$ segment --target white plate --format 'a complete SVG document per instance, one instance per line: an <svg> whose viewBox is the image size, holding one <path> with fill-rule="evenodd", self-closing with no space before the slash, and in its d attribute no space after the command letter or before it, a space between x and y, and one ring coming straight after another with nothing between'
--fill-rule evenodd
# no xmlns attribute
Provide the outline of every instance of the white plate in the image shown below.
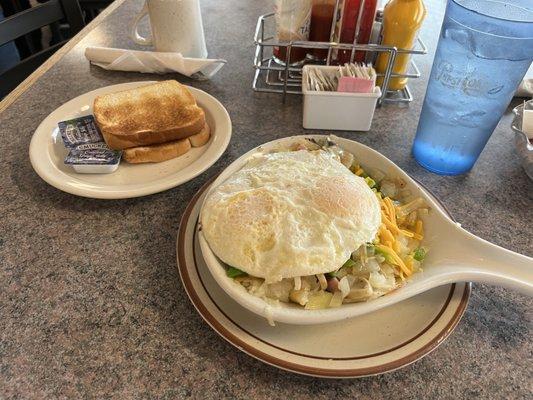
<svg viewBox="0 0 533 400"><path fill-rule="evenodd" d="M385 373L405 366L423 357L440 345L454 329L466 309L471 289L470 282L443 286L376 312L348 320L321 325L292 325L277 323L275 327L269 326L266 320L242 307L226 294L213 278L203 258L197 235L197 223L200 208L210 181L192 199L183 215L177 240L178 269L185 289L194 306L205 321L221 336L238 349L263 362L285 370L307 375L332 378L352 378Z"/></svg>
<svg viewBox="0 0 533 400"><path fill-rule="evenodd" d="M85 197L109 199L129 198L147 195L163 191L180 185L199 175L216 162L227 148L231 137L232 127L230 118L224 106L212 96L198 89L188 87L200 106L204 109L207 122L211 129L212 136L207 144L199 148L193 148L183 156L160 163L136 164L121 163L117 171L111 174L79 174L63 162L67 152L58 134L57 122L80 116L91 114L94 98L99 95L138 87L154 82L146 81L144 82L132 82L104 87L79 96L67 102L47 116L34 133L30 145L30 158L33 168L41 178L51 185L65 192Z"/></svg>

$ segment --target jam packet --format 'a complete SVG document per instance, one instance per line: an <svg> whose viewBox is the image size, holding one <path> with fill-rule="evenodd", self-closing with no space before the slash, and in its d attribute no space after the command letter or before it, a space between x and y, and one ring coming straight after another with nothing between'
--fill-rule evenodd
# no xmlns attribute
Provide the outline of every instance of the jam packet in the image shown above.
<svg viewBox="0 0 533 400"><path fill-rule="evenodd" d="M71 166L79 173L110 173L115 171L118 167L123 152L110 149L105 142L101 133L98 128L92 115L88 115L58 123L59 130L64 144L69 151L64 163Z"/></svg>
<svg viewBox="0 0 533 400"><path fill-rule="evenodd" d="M105 142L98 128L92 115L89 115L65 121L62 121L58 123L59 130L64 143L67 148L71 149L83 144Z"/></svg>
<svg viewBox="0 0 533 400"><path fill-rule="evenodd" d="M107 165L118 164L120 161L121 155L119 151L109 149L105 143L86 143L88 144L83 144L73 149L71 149L64 162L66 164L73 165L82 163L85 164L100 164Z"/></svg>

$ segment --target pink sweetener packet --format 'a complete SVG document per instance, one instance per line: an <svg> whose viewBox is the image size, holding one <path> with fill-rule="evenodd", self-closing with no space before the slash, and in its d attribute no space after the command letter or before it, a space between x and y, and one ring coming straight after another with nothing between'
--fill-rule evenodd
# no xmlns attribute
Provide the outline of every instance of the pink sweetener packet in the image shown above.
<svg viewBox="0 0 533 400"><path fill-rule="evenodd" d="M337 92L363 93L373 93L375 84L374 80L364 78L343 76L339 78Z"/></svg>

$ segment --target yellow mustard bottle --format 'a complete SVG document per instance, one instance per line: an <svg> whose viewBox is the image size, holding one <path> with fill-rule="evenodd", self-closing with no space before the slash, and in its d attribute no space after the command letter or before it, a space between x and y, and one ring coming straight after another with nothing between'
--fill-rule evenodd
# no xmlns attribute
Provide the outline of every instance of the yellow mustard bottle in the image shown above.
<svg viewBox="0 0 533 400"><path fill-rule="evenodd" d="M391 0L385 7L383 13L383 22L382 45L387 46L393 46L399 49L411 49L415 42L420 28L427 13L426 8L422 0ZM393 69L393 73L403 74L407 71L410 59L410 54L402 53L397 53ZM388 53L379 53L375 68L378 73L385 73L387 66L389 55ZM408 78L390 78L388 90L401 90L406 86ZM377 81L378 86L382 86L382 76Z"/></svg>

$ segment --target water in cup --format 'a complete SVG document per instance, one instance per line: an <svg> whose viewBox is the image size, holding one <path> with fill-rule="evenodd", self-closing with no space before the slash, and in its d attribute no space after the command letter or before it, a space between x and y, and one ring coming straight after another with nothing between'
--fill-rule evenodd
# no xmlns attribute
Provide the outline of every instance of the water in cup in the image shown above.
<svg viewBox="0 0 533 400"><path fill-rule="evenodd" d="M440 174L453 175L465 173L471 169L491 135L533 59L533 10L526 5L527 1L514 0L500 1L449 0L413 148L413 156L423 167Z"/></svg>

